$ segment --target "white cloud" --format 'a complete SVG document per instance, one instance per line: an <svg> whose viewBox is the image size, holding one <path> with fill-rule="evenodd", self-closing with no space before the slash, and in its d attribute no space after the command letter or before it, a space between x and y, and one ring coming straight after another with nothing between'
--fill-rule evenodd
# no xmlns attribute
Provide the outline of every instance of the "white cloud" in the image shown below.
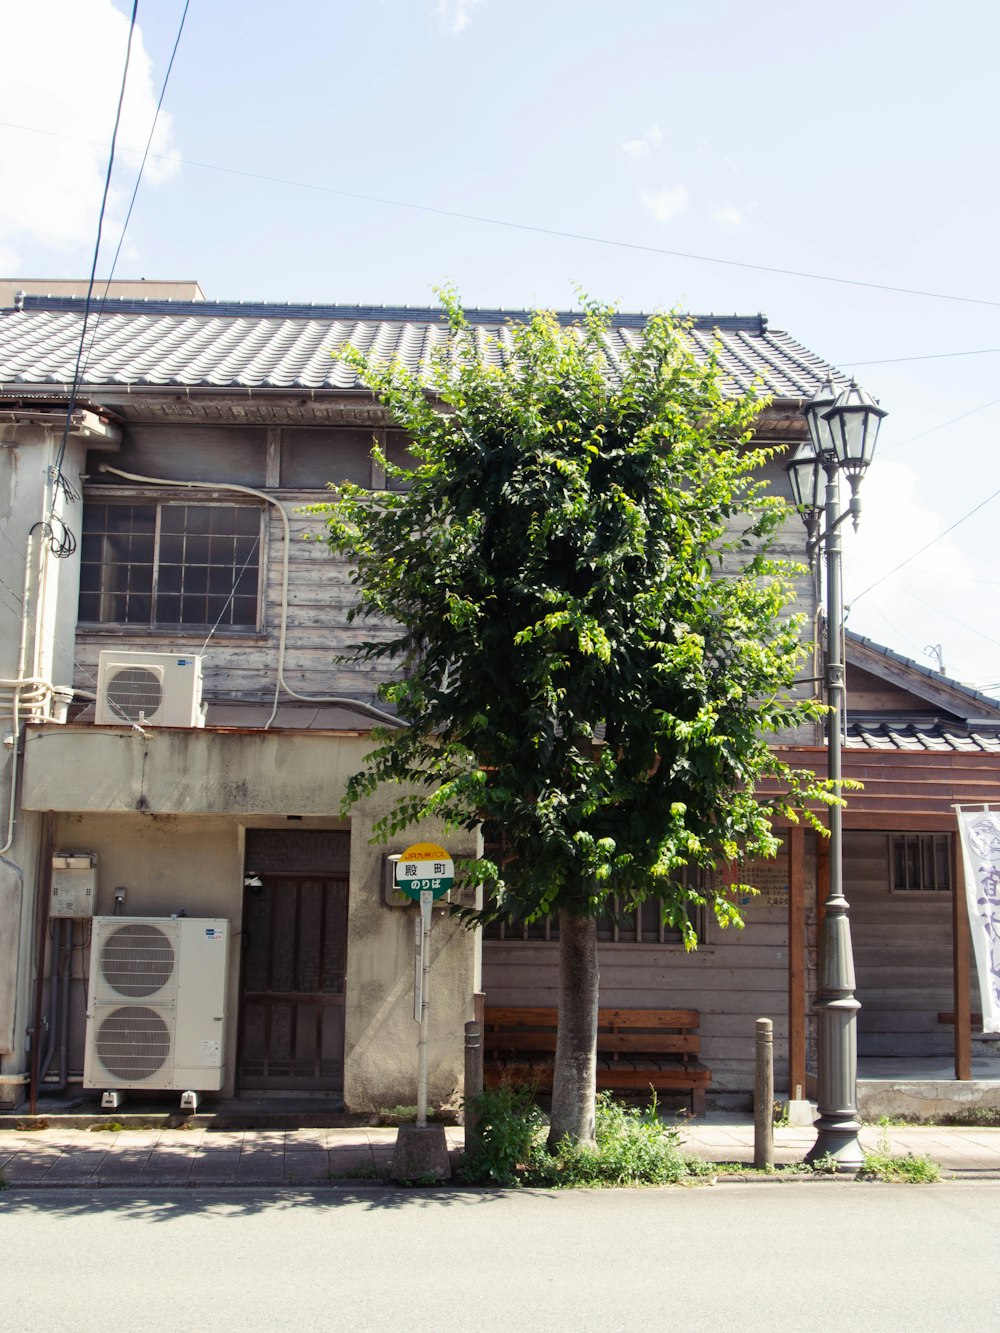
<svg viewBox="0 0 1000 1333"><path fill-rule="evenodd" d="M646 133L644 137L625 141L621 144L622 152L630 159L635 161L649 158L662 141L662 134L658 126L653 126Z"/></svg>
<svg viewBox="0 0 1000 1333"><path fill-rule="evenodd" d="M473 10L482 0L436 0L435 11L439 26L444 32L457 33L463 31L471 24Z"/></svg>
<svg viewBox="0 0 1000 1333"><path fill-rule="evenodd" d="M0 132L0 259L6 272L17 270L20 248L29 243L83 259L94 243L127 41L128 18L108 0L47 0L46 4L10 6L5 18L5 71L0 86L0 119L40 132L3 128ZM151 62L138 29L134 36L118 141L120 150L105 222L105 238L117 239L140 158L126 149L143 149L152 124L159 88L155 87ZM178 171L176 162L149 158L143 177L144 188L165 181ZM171 155L169 116L161 112L151 152Z"/></svg>
<svg viewBox="0 0 1000 1333"><path fill-rule="evenodd" d="M746 225L751 214L756 211L758 204L754 203L741 207L729 202L721 202L719 203L709 203L706 208L712 221L722 226L735 229Z"/></svg>
<svg viewBox="0 0 1000 1333"><path fill-rule="evenodd" d="M689 205L689 194L686 186L682 182L655 192L646 190L640 191L640 197L643 204L658 222L666 222L684 212Z"/></svg>

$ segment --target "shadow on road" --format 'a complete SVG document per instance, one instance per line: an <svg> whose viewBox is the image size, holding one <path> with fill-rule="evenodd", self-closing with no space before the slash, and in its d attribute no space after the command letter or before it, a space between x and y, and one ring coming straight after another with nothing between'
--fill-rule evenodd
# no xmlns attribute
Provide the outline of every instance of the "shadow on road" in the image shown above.
<svg viewBox="0 0 1000 1333"><path fill-rule="evenodd" d="M0 1214L43 1214L55 1217L91 1216L96 1212L114 1213L141 1222L164 1222L201 1213L236 1218L303 1208L328 1211L359 1206L368 1212L398 1211L431 1211L448 1207L479 1207L501 1201L509 1192L445 1186L406 1189L383 1186L324 1188L320 1189L188 1186L146 1190L82 1187L71 1188L9 1189L0 1194Z"/></svg>

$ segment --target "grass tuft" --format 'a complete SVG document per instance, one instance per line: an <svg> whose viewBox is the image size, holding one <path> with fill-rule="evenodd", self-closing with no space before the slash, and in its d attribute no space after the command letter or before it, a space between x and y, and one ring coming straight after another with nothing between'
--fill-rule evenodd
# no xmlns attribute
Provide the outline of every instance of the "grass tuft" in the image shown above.
<svg viewBox="0 0 1000 1333"><path fill-rule="evenodd" d="M462 1178L471 1183L489 1183L503 1186L596 1187L679 1184L714 1175L714 1167L682 1152L679 1130L661 1121L655 1095L646 1109L638 1110L615 1100L609 1093L598 1093L596 1111L596 1146L584 1146L565 1138L552 1153L545 1144L547 1125L529 1087L503 1086L487 1090L474 1100L479 1119L479 1148L466 1156L461 1169Z"/></svg>
<svg viewBox="0 0 1000 1333"><path fill-rule="evenodd" d="M911 1153L903 1155L893 1154L888 1139L889 1117L883 1117L880 1121L882 1131L876 1152L865 1154L857 1179L861 1180L878 1181L888 1183L911 1183L915 1184L934 1183L940 1179L940 1169L934 1161L925 1155L915 1155Z"/></svg>

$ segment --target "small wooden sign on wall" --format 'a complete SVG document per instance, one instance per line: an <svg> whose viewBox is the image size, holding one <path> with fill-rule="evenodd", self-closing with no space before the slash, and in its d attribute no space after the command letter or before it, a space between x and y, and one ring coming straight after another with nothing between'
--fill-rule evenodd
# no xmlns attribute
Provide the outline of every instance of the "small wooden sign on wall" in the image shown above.
<svg viewBox="0 0 1000 1333"><path fill-rule="evenodd" d="M771 907L786 908L788 903L789 889L787 867L779 861L765 860L756 860L747 863L740 873L740 880L758 889L759 897L751 900Z"/></svg>

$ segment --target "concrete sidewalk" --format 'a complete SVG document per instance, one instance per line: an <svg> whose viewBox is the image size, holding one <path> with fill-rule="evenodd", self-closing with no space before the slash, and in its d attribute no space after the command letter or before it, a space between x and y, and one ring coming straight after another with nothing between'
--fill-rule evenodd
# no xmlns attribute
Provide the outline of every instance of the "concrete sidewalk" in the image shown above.
<svg viewBox="0 0 1000 1333"><path fill-rule="evenodd" d="M0 1174L10 1188L69 1186L148 1188L191 1186L318 1187L385 1179L390 1165L397 1130L383 1127L217 1130L210 1127L140 1129L111 1131L53 1126L36 1130L0 1130ZM875 1151L885 1131L892 1153L930 1156L948 1177L1000 1179L1000 1128L891 1127L865 1126L860 1137L865 1150ZM753 1162L753 1125L745 1115L713 1113L682 1126L684 1148L709 1162ZM800 1163L815 1137L811 1128L778 1127L775 1132L775 1156L777 1163ZM447 1128L448 1146L457 1154L465 1141L462 1127Z"/></svg>

